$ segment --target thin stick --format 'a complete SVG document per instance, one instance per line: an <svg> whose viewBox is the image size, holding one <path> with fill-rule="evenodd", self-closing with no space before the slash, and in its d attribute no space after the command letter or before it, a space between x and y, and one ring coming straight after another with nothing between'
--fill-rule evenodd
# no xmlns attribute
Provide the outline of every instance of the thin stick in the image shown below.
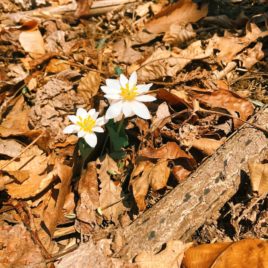
<svg viewBox="0 0 268 268"><path fill-rule="evenodd" d="M19 157L33 145L39 140L44 133L44 131L40 134L39 135L36 139L35 139L27 146L16 156L14 157L9 161L0 167L0 171L1 170L6 167L11 163L17 159Z"/></svg>

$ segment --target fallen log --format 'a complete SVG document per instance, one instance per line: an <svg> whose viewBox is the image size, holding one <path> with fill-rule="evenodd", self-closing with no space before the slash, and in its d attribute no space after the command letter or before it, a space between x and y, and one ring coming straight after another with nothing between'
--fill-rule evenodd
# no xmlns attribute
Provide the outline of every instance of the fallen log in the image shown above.
<svg viewBox="0 0 268 268"><path fill-rule="evenodd" d="M211 217L217 218L219 209L237 192L240 183L242 171L248 172L247 164L248 160L266 153L268 149L268 139L263 132L251 126L245 124L242 128L237 131L233 136L210 157L203 162L196 171L195 170L186 181L174 189L150 209L149 209L123 230L119 230L116 235L123 235L125 244L116 255L125 258L132 258L142 251L147 250L156 252L160 250L163 244L173 239L180 239L184 241L190 238L193 233ZM256 117L255 124L262 126L264 128L268 126L268 109L263 109Z"/></svg>

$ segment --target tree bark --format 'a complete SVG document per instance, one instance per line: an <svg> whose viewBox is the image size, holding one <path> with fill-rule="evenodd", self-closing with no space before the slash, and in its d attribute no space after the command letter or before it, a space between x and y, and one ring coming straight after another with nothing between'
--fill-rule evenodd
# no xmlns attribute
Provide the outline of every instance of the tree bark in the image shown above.
<svg viewBox="0 0 268 268"><path fill-rule="evenodd" d="M248 125L245 125L227 140L228 141L215 152L214 155L205 160L199 167L184 183L180 184L150 209L149 209L130 225L123 230L119 230L117 234L123 234L125 241L123 248L116 255L125 258L132 258L142 251L147 250L156 252L160 250L163 244L173 239L180 239L184 241L190 238L193 233L211 217L218 218L218 211L237 191L241 178L241 172L248 172L247 162L250 158L256 158L260 155L266 153L268 148L268 140L263 132ZM255 116L257 119L254 123L266 128L268 120L268 109L264 109Z"/></svg>

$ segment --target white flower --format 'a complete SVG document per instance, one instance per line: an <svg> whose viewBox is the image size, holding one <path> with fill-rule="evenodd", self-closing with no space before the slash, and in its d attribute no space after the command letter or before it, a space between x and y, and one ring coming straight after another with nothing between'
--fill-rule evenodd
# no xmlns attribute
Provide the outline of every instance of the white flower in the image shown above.
<svg viewBox="0 0 268 268"><path fill-rule="evenodd" d="M145 85L137 85L137 73L133 72L128 80L122 73L119 80L113 79L106 79L106 86L102 86L101 89L105 94L104 96L109 100L110 104L105 116L107 120L112 118L116 121L124 115L126 117L130 117L136 114L138 116L144 119L150 119L151 117L149 110L143 102L150 102L156 100L156 98L152 96L144 94L148 92L152 84Z"/></svg>
<svg viewBox="0 0 268 268"><path fill-rule="evenodd" d="M76 115L72 115L68 116L69 120L74 124L72 124L68 126L63 130L64 134L78 133L78 137L80 138L84 138L87 143L93 148L96 146L97 142L97 137L95 133L93 132L104 132L104 130L101 126L105 124L105 122L104 117L97 118L99 113L94 109L92 109L87 112L86 110L82 108L78 108Z"/></svg>

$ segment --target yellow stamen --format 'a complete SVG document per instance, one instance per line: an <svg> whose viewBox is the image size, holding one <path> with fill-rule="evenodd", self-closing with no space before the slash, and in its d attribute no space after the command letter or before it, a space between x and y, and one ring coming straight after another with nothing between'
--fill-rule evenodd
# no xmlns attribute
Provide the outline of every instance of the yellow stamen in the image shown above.
<svg viewBox="0 0 268 268"><path fill-rule="evenodd" d="M80 126L81 129L86 132L92 132L92 128L95 126L96 122L91 116L87 116L87 117L83 119L80 115L79 117L78 116L79 120L78 119L77 125Z"/></svg>
<svg viewBox="0 0 268 268"><path fill-rule="evenodd" d="M121 95L123 99L127 101L131 101L135 99L135 98L138 94L137 93L137 88L136 86L132 88L129 88L129 84L127 83L125 88L121 87Z"/></svg>

